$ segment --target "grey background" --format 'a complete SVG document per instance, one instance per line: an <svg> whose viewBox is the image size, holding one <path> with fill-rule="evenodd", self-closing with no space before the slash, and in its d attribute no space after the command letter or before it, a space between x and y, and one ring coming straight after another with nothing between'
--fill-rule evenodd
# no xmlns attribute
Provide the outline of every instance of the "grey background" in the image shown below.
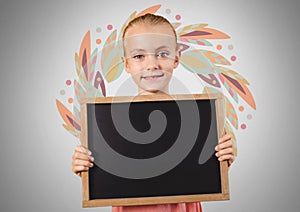
<svg viewBox="0 0 300 212"><path fill-rule="evenodd" d="M74 52L78 51L79 45L84 34L87 30L95 28L104 23L120 23L115 19L124 20L135 9L140 10L158 3L183 15L186 21L188 17L199 22L208 23L229 33L234 41L239 67L238 71L249 80L258 108L246 131L240 135L238 146L239 155L230 172L231 201L203 203L204 211L298 211L300 207L300 176L298 155L299 151L299 119L298 106L299 102L298 83L300 74L298 54L300 47L299 35L300 5L299 0L240 1L236 0L222 1L178 1L89 1L31 1L1 0L0 5L0 69L1 129L0 165L1 169L0 184L0 211L7 212L24 211L110 211L110 207L87 209L81 209L81 180L71 172L71 158L74 147L79 143L61 127L62 121L57 112L55 101L64 85L65 80L74 77ZM117 2L123 5L116 8Z"/></svg>

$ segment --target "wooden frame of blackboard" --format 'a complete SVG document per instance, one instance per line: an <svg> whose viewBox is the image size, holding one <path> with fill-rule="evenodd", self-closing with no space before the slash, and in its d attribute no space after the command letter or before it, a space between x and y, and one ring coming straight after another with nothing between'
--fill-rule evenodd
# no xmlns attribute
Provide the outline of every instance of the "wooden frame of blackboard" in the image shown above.
<svg viewBox="0 0 300 212"><path fill-rule="evenodd" d="M228 168L228 164L227 161L220 162L220 173L221 192L219 193L195 194L167 196L139 197L122 198L100 199L90 199L89 186L89 177L88 172L82 172L82 207L116 206L124 206L162 204L186 202L201 202L206 201L229 200ZM125 96L119 97L104 97L89 99L90 98L84 99L80 102L81 113L80 111L81 121L81 132L80 137L81 143L84 147L89 148L88 143L87 109L87 104L119 103L138 102L144 102L188 100L215 100L216 121L217 127L217 135L219 139L224 133L224 102L222 94L183 94L181 95L142 95L134 97Z"/></svg>

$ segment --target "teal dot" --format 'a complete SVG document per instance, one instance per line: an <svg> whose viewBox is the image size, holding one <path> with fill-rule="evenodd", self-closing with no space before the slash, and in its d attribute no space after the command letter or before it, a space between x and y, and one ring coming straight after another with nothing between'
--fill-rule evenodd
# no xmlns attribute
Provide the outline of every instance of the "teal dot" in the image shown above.
<svg viewBox="0 0 300 212"><path fill-rule="evenodd" d="M171 12L171 9L167 9L164 11L168 14L172 13Z"/></svg>
<svg viewBox="0 0 300 212"><path fill-rule="evenodd" d="M233 48L233 45L229 45L228 48L229 50L233 50L234 46Z"/></svg>
<svg viewBox="0 0 300 212"><path fill-rule="evenodd" d="M100 33L102 30L99 26L96 30L97 33Z"/></svg>

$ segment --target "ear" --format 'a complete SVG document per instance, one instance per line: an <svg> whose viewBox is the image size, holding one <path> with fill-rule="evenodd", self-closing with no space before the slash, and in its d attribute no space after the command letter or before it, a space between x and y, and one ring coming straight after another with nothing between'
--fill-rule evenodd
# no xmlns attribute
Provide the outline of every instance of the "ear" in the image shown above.
<svg viewBox="0 0 300 212"><path fill-rule="evenodd" d="M177 50L176 51L176 52L174 64L174 69L177 68L180 62L179 63L181 55L181 51L179 49Z"/></svg>
<svg viewBox="0 0 300 212"><path fill-rule="evenodd" d="M125 57L126 56L122 56L122 61L126 72L129 73L130 73L129 66L128 68L128 63Z"/></svg>

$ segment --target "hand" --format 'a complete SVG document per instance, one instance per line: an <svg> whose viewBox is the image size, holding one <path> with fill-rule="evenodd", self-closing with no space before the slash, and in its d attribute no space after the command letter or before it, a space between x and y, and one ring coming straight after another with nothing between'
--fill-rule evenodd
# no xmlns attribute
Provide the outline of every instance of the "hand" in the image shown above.
<svg viewBox="0 0 300 212"><path fill-rule="evenodd" d="M89 168L93 167L93 163L94 159L91 155L91 152L87 149L84 147L80 145L81 146L76 146L73 154L72 161L72 171L77 175L81 177L81 173L84 171L88 171L89 169Z"/></svg>
<svg viewBox="0 0 300 212"><path fill-rule="evenodd" d="M223 161L227 160L229 167L230 167L233 162L234 162L235 158L233 150L233 146L232 137L230 134L226 134L219 140L219 144L215 147L216 152L217 150L216 156L217 156L219 161Z"/></svg>

